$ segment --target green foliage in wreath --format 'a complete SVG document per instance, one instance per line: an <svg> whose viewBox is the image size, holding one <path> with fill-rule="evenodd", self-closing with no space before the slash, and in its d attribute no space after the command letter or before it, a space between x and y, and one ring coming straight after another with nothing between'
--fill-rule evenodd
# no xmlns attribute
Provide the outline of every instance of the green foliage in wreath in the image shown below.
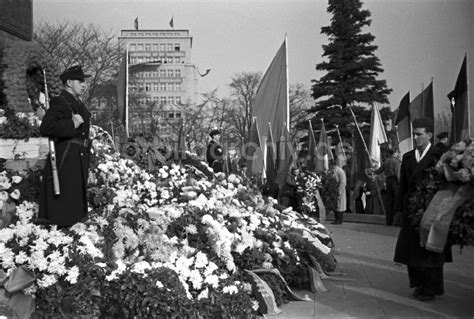
<svg viewBox="0 0 474 319"><path fill-rule="evenodd" d="M425 175L418 183L415 190L408 199L408 217L411 224L419 233L421 220L426 209L438 190L445 188L447 181L435 168L430 168L425 171ZM451 223L448 235L448 242L452 245L458 245L462 248L467 245L474 245L474 199L470 198L459 207L456 210Z"/></svg>
<svg viewBox="0 0 474 319"><path fill-rule="evenodd" d="M332 170L325 173L321 173L321 180L322 186L320 192L321 198L325 206L326 210L331 211L335 211L338 205L339 198L338 185L337 181L335 179Z"/></svg>
<svg viewBox="0 0 474 319"><path fill-rule="evenodd" d="M3 84L6 103L10 108L17 112L29 112L33 111L28 100L33 100L44 88L44 83L42 70L46 70L49 95L57 95L61 92L62 85L59 78L60 70L49 54L33 42L6 41L6 47L3 52L2 64L0 66L0 74Z"/></svg>
<svg viewBox="0 0 474 319"><path fill-rule="evenodd" d="M28 118L24 117L19 117L13 109L7 107L4 113L7 120L2 124L0 124L0 138L5 139L25 139L26 141L31 137L37 137L41 136L39 128L36 124L32 124Z"/></svg>
<svg viewBox="0 0 474 319"><path fill-rule="evenodd" d="M270 273L258 273L258 276L268 284L272 291L274 295L277 306L288 303L289 302L289 298L285 285L281 279L276 274Z"/></svg>

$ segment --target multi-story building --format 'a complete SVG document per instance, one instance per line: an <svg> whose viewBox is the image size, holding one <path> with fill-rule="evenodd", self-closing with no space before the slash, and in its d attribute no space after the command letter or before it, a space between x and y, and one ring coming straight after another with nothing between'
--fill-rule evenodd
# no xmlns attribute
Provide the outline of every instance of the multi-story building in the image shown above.
<svg viewBox="0 0 474 319"><path fill-rule="evenodd" d="M177 137L177 125L185 115L185 105L195 105L197 98L197 70L191 59L192 43L193 39L188 30L153 30L149 29L139 30L122 30L119 40L124 47L129 49L129 129L132 134L154 131L163 141L175 141Z"/></svg>

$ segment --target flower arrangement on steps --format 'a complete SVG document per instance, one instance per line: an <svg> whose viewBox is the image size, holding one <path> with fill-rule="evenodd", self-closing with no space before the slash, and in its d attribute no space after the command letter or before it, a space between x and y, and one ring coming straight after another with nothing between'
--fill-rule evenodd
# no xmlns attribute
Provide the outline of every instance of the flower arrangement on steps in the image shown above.
<svg viewBox="0 0 474 319"><path fill-rule="evenodd" d="M281 212L274 208L272 199L266 199L255 189L245 185L239 176L233 175L209 179L192 164L163 166L156 174L151 174L114 151L109 135L95 126L93 143L94 159L89 178L89 197L90 217L83 223L79 223L66 230L34 224L33 220L38 208L35 202L15 199L17 222L0 230L0 263L8 278L4 285L11 294L10 303L23 306L15 309L20 317L37 316L56 317L90 315L97 317L163 317L172 318L191 317L247 318L256 316L259 306L248 274L244 270L277 268L289 284L309 285L308 267L312 264L308 256L313 256L327 272L334 270L336 264L332 251L331 239L323 225L292 210ZM282 301L281 285L272 280L271 286ZM13 279L23 278L22 285L12 285ZM12 184L6 193L13 192L17 184Z"/></svg>

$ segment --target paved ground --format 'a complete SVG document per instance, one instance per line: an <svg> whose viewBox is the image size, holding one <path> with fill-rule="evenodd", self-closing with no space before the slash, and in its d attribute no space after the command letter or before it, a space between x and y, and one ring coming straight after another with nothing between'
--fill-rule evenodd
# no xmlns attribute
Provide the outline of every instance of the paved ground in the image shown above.
<svg viewBox="0 0 474 319"><path fill-rule="evenodd" d="M445 284L445 295L441 296L430 302L420 302L411 296L412 291L409 287L406 269L405 265L397 265L392 261L394 249L399 228L382 225L351 223L345 223L341 225L326 225L332 234L336 247L336 257L345 275L342 280L322 280L329 292L314 295L308 291L302 293L308 294L315 302L293 302L281 306L282 313L266 318L296 318L300 319L311 318L443 318L474 318L474 247L467 247L460 252L458 247L453 248L454 263L446 264L444 268Z"/></svg>

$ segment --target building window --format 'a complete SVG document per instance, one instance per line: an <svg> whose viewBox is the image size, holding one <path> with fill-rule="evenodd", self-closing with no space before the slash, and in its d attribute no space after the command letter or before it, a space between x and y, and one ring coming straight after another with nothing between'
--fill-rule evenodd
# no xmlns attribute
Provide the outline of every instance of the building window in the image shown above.
<svg viewBox="0 0 474 319"><path fill-rule="evenodd" d="M166 97L160 97L160 104L164 105L164 103L165 105L167 100Z"/></svg>
<svg viewBox="0 0 474 319"><path fill-rule="evenodd" d="M160 91L164 91L162 92L166 91L166 83L160 83L159 88L160 86Z"/></svg>
<svg viewBox="0 0 474 319"><path fill-rule="evenodd" d="M168 99L168 104L174 104L174 97L173 96L169 96Z"/></svg>
<svg viewBox="0 0 474 319"><path fill-rule="evenodd" d="M174 62L175 64L179 64L181 60L181 58L179 57L174 57Z"/></svg>
<svg viewBox="0 0 474 319"><path fill-rule="evenodd" d="M152 90L156 92L157 90L158 92L158 83L154 82L152 85Z"/></svg>
<svg viewBox="0 0 474 319"><path fill-rule="evenodd" d="M156 52L158 51L158 45L159 44L155 43L153 45L153 51Z"/></svg>
<svg viewBox="0 0 474 319"><path fill-rule="evenodd" d="M168 69L167 72L167 77L172 78L174 75L174 70L172 69Z"/></svg>
<svg viewBox="0 0 474 319"><path fill-rule="evenodd" d="M168 45L167 43L167 51L172 52L173 50L173 44L169 43Z"/></svg>
<svg viewBox="0 0 474 319"><path fill-rule="evenodd" d="M136 44L131 44L130 47L130 51L136 51Z"/></svg>
<svg viewBox="0 0 474 319"><path fill-rule="evenodd" d="M175 77L179 77L177 78L181 77L181 70L179 69L175 69Z"/></svg>
<svg viewBox="0 0 474 319"><path fill-rule="evenodd" d="M176 99L175 100L176 104L181 104L181 98L182 97L178 96L174 98Z"/></svg>
<svg viewBox="0 0 474 319"><path fill-rule="evenodd" d="M174 44L174 51L180 51L180 44Z"/></svg>
<svg viewBox="0 0 474 319"><path fill-rule="evenodd" d="M174 116L173 112L169 112L168 114L168 118L174 118Z"/></svg>
<svg viewBox="0 0 474 319"><path fill-rule="evenodd" d="M160 51L164 52L165 50L165 44L164 43L160 43L159 46L159 51Z"/></svg>
<svg viewBox="0 0 474 319"><path fill-rule="evenodd" d="M169 92L173 91L173 83L167 83L166 87L166 91L170 91Z"/></svg>
<svg viewBox="0 0 474 319"><path fill-rule="evenodd" d="M138 44L138 51L143 51L143 44Z"/></svg>
<svg viewBox="0 0 474 319"><path fill-rule="evenodd" d="M167 57L166 58L166 63L171 63L169 64L173 63L173 57L169 56Z"/></svg>
<svg viewBox="0 0 474 319"><path fill-rule="evenodd" d="M162 79L162 77L166 77L166 70L164 69L160 69L159 71L159 75Z"/></svg>
<svg viewBox="0 0 474 319"><path fill-rule="evenodd" d="M146 45L145 43L145 51L150 51L151 49L151 44L147 43Z"/></svg>
<svg viewBox="0 0 474 319"><path fill-rule="evenodd" d="M174 91L181 91L181 84L179 83L175 83L174 86Z"/></svg>

